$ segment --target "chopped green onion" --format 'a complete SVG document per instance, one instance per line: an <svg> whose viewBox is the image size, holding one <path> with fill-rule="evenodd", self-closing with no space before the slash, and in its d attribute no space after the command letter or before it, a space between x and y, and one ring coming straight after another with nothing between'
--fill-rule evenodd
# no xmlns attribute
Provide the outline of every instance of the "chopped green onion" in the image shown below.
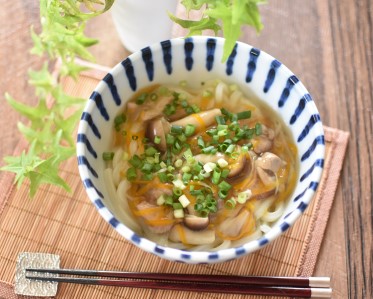
<svg viewBox="0 0 373 299"><path fill-rule="evenodd" d="M223 144L219 144L218 148L220 152L225 152L227 150L228 146L228 144L222 143Z"/></svg>
<svg viewBox="0 0 373 299"><path fill-rule="evenodd" d="M181 159L177 159L174 164L176 168L180 168L182 166L183 162Z"/></svg>
<svg viewBox="0 0 373 299"><path fill-rule="evenodd" d="M200 164L196 164L194 165L193 166L193 172L195 173L199 173L203 168Z"/></svg>
<svg viewBox="0 0 373 299"><path fill-rule="evenodd" d="M189 173L191 169L190 166L186 165L181 168L181 169L183 173Z"/></svg>
<svg viewBox="0 0 373 299"><path fill-rule="evenodd" d="M154 166L150 163L144 163L142 167L141 166L141 171L145 173L150 173L152 171L153 167Z"/></svg>
<svg viewBox="0 0 373 299"><path fill-rule="evenodd" d="M132 136L132 140L135 140L133 141L138 140L138 136L137 135L134 135Z"/></svg>
<svg viewBox="0 0 373 299"><path fill-rule="evenodd" d="M174 176L173 174L169 173L168 172L167 177L168 181L173 181L175 177Z"/></svg>
<svg viewBox="0 0 373 299"><path fill-rule="evenodd" d="M185 196L187 195L182 194L184 195L181 195L178 199L178 200L184 209L185 208L190 204L190 203L189 199Z"/></svg>
<svg viewBox="0 0 373 299"><path fill-rule="evenodd" d="M224 181L223 181L217 186L221 189L219 190L223 190L227 191L231 189L232 187L228 182Z"/></svg>
<svg viewBox="0 0 373 299"><path fill-rule="evenodd" d="M262 125L260 123L256 123L255 128L255 134L258 136L262 134Z"/></svg>
<svg viewBox="0 0 373 299"><path fill-rule="evenodd" d="M174 187L173 190L173 194L178 197L180 197L182 194L182 190L180 188L176 187Z"/></svg>
<svg viewBox="0 0 373 299"><path fill-rule="evenodd" d="M155 148L151 146L152 147L148 147L145 151L145 155L149 157L150 155L150 157L156 155L154 154L158 153L158 150Z"/></svg>
<svg viewBox="0 0 373 299"><path fill-rule="evenodd" d="M140 168L141 167L143 163L141 159L138 155L134 155L129 161L129 162L132 166L136 168Z"/></svg>
<svg viewBox="0 0 373 299"><path fill-rule="evenodd" d="M131 181L137 178L137 173L135 168L131 167L127 170L126 174L128 181Z"/></svg>
<svg viewBox="0 0 373 299"><path fill-rule="evenodd" d="M240 120L245 119L249 119L251 116L251 111L249 110L245 111L243 111L236 114L237 115L237 119Z"/></svg>
<svg viewBox="0 0 373 299"><path fill-rule="evenodd" d="M182 211L183 207L182 204L179 202L175 203L172 204L174 210L180 210L181 209Z"/></svg>
<svg viewBox="0 0 373 299"><path fill-rule="evenodd" d="M116 116L114 120L114 124L116 131L119 131L120 130L120 126L126 121L126 116L123 114Z"/></svg>
<svg viewBox="0 0 373 299"><path fill-rule="evenodd" d="M173 204L173 200L172 196L166 196L165 199L165 205L167 205L172 206Z"/></svg>
<svg viewBox="0 0 373 299"><path fill-rule="evenodd" d="M209 129L205 132L209 135L212 136L216 134L217 133L217 129L215 128L211 128L213 129Z"/></svg>
<svg viewBox="0 0 373 299"><path fill-rule="evenodd" d="M160 206L164 204L165 202L165 197L162 193L162 195L158 197L156 202L158 206L159 205Z"/></svg>
<svg viewBox="0 0 373 299"><path fill-rule="evenodd" d="M216 167L217 165L215 163L211 162L206 162L208 163L204 164L203 169L208 173L212 172Z"/></svg>
<svg viewBox="0 0 373 299"><path fill-rule="evenodd" d="M160 144L161 140L161 137L157 136L155 136L154 139L154 143L156 144Z"/></svg>
<svg viewBox="0 0 373 299"><path fill-rule="evenodd" d="M113 160L114 154L114 152L103 152L102 157L104 161L109 161Z"/></svg>
<svg viewBox="0 0 373 299"><path fill-rule="evenodd" d="M219 198L224 199L227 197L228 193L228 191L224 190L219 190L218 194Z"/></svg>
<svg viewBox="0 0 373 299"><path fill-rule="evenodd" d="M200 135L197 140L197 145L202 148L206 147L205 146L205 144L203 139Z"/></svg>
<svg viewBox="0 0 373 299"><path fill-rule="evenodd" d="M184 99L181 103L181 106L184 108L188 107L189 105L187 101L185 100Z"/></svg>
<svg viewBox="0 0 373 299"><path fill-rule="evenodd" d="M196 105L194 103L191 107L194 113L196 113L200 112L200 108Z"/></svg>
<svg viewBox="0 0 373 299"><path fill-rule="evenodd" d="M168 134L166 136L166 143L169 145L173 145L175 142L175 137L173 136L174 135Z"/></svg>
<svg viewBox="0 0 373 299"><path fill-rule="evenodd" d="M164 172L159 172L158 175L159 178L162 183L164 183L168 182L168 178L166 173Z"/></svg>
<svg viewBox="0 0 373 299"><path fill-rule="evenodd" d="M153 157L147 157L145 158L146 162L147 162L151 164L155 164L155 158Z"/></svg>
<svg viewBox="0 0 373 299"><path fill-rule="evenodd" d="M183 131L183 127L178 125L172 125L170 131L172 132L170 133L177 134L181 134Z"/></svg>
<svg viewBox="0 0 373 299"><path fill-rule="evenodd" d="M184 218L184 210L182 209L175 209L174 212L174 217L180 219L180 218Z"/></svg>
<svg viewBox="0 0 373 299"><path fill-rule="evenodd" d="M234 198L230 198L229 200L225 201L225 207L228 209L232 209L236 206L236 202Z"/></svg>
<svg viewBox="0 0 373 299"><path fill-rule="evenodd" d="M202 181L204 177L205 178L206 178L210 176L210 172L207 172L203 169L201 170L199 175L203 176L202 177Z"/></svg>
<svg viewBox="0 0 373 299"><path fill-rule="evenodd" d="M192 174L187 172L185 172L184 174L183 172L182 179L183 183L186 184L191 180L192 176Z"/></svg>
<svg viewBox="0 0 373 299"><path fill-rule="evenodd" d="M172 104L167 104L164 109L163 112L166 116L169 116L175 113L176 111L176 105Z"/></svg>
<svg viewBox="0 0 373 299"><path fill-rule="evenodd" d="M152 101L156 101L158 99L158 95L156 93L152 93L150 96L150 98Z"/></svg>
<svg viewBox="0 0 373 299"><path fill-rule="evenodd" d="M238 159L239 155L240 157L240 152L236 151L232 153L231 153L230 157L235 160Z"/></svg>
<svg viewBox="0 0 373 299"><path fill-rule="evenodd" d="M180 188L182 190L186 188L186 187L183 182L179 179L175 180L171 182L173 183L175 187Z"/></svg>
<svg viewBox="0 0 373 299"><path fill-rule="evenodd" d="M147 144L149 141L149 139L145 137L142 139L142 143L145 144Z"/></svg>
<svg viewBox="0 0 373 299"><path fill-rule="evenodd" d="M196 127L195 126L191 124L187 124L185 128L185 132L184 130L185 136L187 136L188 137L193 135L195 132Z"/></svg>
<svg viewBox="0 0 373 299"><path fill-rule="evenodd" d="M228 167L228 162L224 159L223 158L219 158L217 162L218 165L222 168L226 167L227 165Z"/></svg>
<svg viewBox="0 0 373 299"><path fill-rule="evenodd" d="M136 99L136 104L138 105L142 105L145 101L148 95L147 93L143 93L139 95Z"/></svg>
<svg viewBox="0 0 373 299"><path fill-rule="evenodd" d="M217 148L213 148L210 152L210 154L214 155L215 154L219 151L218 150Z"/></svg>
<svg viewBox="0 0 373 299"><path fill-rule="evenodd" d="M225 115L229 120L230 118L232 114L233 113L231 113L227 110L224 108L222 108L220 109L222 114Z"/></svg>
<svg viewBox="0 0 373 299"><path fill-rule="evenodd" d="M228 129L228 125L220 124L215 128L219 131Z"/></svg>
<svg viewBox="0 0 373 299"><path fill-rule="evenodd" d="M219 131L218 130L217 135L221 137L221 136L225 136L229 134L227 133L229 133L227 129L224 129Z"/></svg>
<svg viewBox="0 0 373 299"><path fill-rule="evenodd" d="M212 92L209 90L204 90L202 94L202 97L208 97L212 96Z"/></svg>
<svg viewBox="0 0 373 299"><path fill-rule="evenodd" d="M151 173L146 173L142 175L142 180L147 181L151 181L153 178L153 174Z"/></svg>
<svg viewBox="0 0 373 299"><path fill-rule="evenodd" d="M193 155L189 147L188 149L184 151L183 155L186 160L188 160L188 158L193 158Z"/></svg>
<svg viewBox="0 0 373 299"><path fill-rule="evenodd" d="M240 192L237 196L237 202L241 204L244 204L252 195L252 194L251 190L245 190L247 191Z"/></svg>
<svg viewBox="0 0 373 299"><path fill-rule="evenodd" d="M230 144L226 150L225 153L230 154L232 153L235 148L235 144Z"/></svg>
<svg viewBox="0 0 373 299"><path fill-rule="evenodd" d="M227 177L229 174L230 170L228 169L223 169L221 175L222 178L227 178Z"/></svg>
<svg viewBox="0 0 373 299"><path fill-rule="evenodd" d="M216 168L213 173L212 178L212 180L211 180L213 184L217 185L219 182L221 175L221 170L218 168Z"/></svg>
<svg viewBox="0 0 373 299"><path fill-rule="evenodd" d="M249 147L246 145L245 145L241 147L241 152L246 153L249 151Z"/></svg>
<svg viewBox="0 0 373 299"><path fill-rule="evenodd" d="M216 122L219 124L225 124L225 120L223 116L221 115L219 115L215 117Z"/></svg>
<svg viewBox="0 0 373 299"><path fill-rule="evenodd" d="M202 149L202 152L206 154L211 153L214 148L215 147L211 145L211 146L206 147Z"/></svg>

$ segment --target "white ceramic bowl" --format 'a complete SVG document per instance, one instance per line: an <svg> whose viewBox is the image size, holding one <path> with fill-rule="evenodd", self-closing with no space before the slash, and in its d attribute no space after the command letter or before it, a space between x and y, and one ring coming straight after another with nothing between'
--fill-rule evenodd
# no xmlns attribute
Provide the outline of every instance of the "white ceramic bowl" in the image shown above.
<svg viewBox="0 0 373 299"><path fill-rule="evenodd" d="M184 39L174 39L155 44L131 55L112 69L98 85L92 94L85 108L79 125L77 141L77 153L80 175L89 197L101 216L123 237L142 249L166 259L191 263L215 263L235 259L257 250L270 243L286 231L302 214L309 204L318 186L323 169L325 148L323 128L317 108L307 90L295 75L283 64L263 51L243 43L238 43L226 63L221 62L224 39L203 36ZM191 84L215 78L219 78L228 83L236 83L246 94L252 94L264 101L278 112L290 129L298 148L300 168L296 187L283 215L269 231L261 237L236 248L226 249L214 252L191 252L161 246L131 231L110 198L103 180L104 162L101 157L103 152L110 150L113 122L114 118L135 92L147 85L167 83L177 84L182 80L186 80Z"/></svg>

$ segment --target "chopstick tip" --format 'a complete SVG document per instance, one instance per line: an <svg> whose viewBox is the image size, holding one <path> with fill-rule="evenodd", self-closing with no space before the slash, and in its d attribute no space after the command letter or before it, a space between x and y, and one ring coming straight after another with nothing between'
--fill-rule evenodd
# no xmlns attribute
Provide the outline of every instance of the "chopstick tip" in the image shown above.
<svg viewBox="0 0 373 299"><path fill-rule="evenodd" d="M311 298L331 298L332 292L332 288L311 288Z"/></svg>

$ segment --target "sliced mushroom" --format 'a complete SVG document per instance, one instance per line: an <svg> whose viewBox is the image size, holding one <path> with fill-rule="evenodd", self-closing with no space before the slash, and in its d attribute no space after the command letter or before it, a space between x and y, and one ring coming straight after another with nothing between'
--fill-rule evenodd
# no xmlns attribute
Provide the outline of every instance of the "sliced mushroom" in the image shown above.
<svg viewBox="0 0 373 299"><path fill-rule="evenodd" d="M195 125L194 126L198 129L196 130L212 125L215 121L215 117L219 115L221 115L221 113L220 109L215 108L217 109L213 109L205 111L204 111L194 114L189 115L181 119L175 121L170 124L175 125L185 126L189 124Z"/></svg>
<svg viewBox="0 0 373 299"><path fill-rule="evenodd" d="M236 160L232 160L235 162L229 164L228 167L230 171L228 175L228 178L231 178L236 177L245 170L248 170L247 167L249 163L248 164L248 159L250 159L250 156L243 153L242 152Z"/></svg>
<svg viewBox="0 0 373 299"><path fill-rule="evenodd" d="M171 230L169 234L169 239L174 242L180 242L192 245L199 245L212 244L215 240L215 232L212 230L207 229L199 231L194 231L190 229L183 225L175 225Z"/></svg>
<svg viewBox="0 0 373 299"><path fill-rule="evenodd" d="M258 157L256 161L255 162L256 166L261 168L265 170L270 170L274 173L278 173L277 172L283 163L283 162L280 157L270 152L265 152L262 156Z"/></svg>
<svg viewBox="0 0 373 299"><path fill-rule="evenodd" d="M160 139L160 143L154 145L161 151L165 151L167 147L166 140L166 134L168 134L170 130L170 124L162 117L149 121L146 130L146 136L152 143L157 135Z"/></svg>
<svg viewBox="0 0 373 299"><path fill-rule="evenodd" d="M142 211L141 216L144 220L145 224L150 231L157 234L162 234L166 232L170 231L173 225L173 213L171 210L165 214L163 208L156 205L154 205L146 201L142 201L136 206L138 210L138 211ZM162 212L164 214L162 218L163 221L164 219L165 224L161 226L158 222L157 225L151 225L152 221L158 220L160 217L160 213L162 216Z"/></svg>
<svg viewBox="0 0 373 299"><path fill-rule="evenodd" d="M253 195L252 198L259 199L265 199L271 196L275 195L276 192L276 188L274 186L273 188L267 191L257 194Z"/></svg>
<svg viewBox="0 0 373 299"><path fill-rule="evenodd" d="M239 159L239 163L235 164L230 170L230 172L227 178L227 180L230 184L234 184L239 182L246 178L249 176L253 175L253 171L255 171L255 169L253 166L253 161L250 156L251 155L243 155L242 159L243 160Z"/></svg>
<svg viewBox="0 0 373 299"><path fill-rule="evenodd" d="M209 224L209 218L207 217L200 217L193 215L186 215L184 218L184 224L189 228L194 231L199 231L205 229Z"/></svg>

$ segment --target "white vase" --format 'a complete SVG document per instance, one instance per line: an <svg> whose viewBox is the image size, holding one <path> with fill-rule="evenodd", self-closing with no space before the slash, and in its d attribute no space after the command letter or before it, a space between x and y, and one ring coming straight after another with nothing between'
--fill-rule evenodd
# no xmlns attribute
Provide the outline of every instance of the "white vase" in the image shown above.
<svg viewBox="0 0 373 299"><path fill-rule="evenodd" d="M111 9L113 20L121 41L127 50L134 52L154 43L171 38L173 22L169 18L167 12L175 13L178 0L116 0Z"/></svg>

